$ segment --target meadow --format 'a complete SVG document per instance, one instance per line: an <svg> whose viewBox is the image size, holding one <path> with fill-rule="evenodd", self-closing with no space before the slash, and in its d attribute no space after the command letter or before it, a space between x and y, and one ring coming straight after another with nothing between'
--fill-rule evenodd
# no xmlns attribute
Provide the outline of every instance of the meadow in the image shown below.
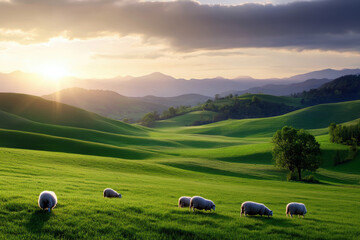
<svg viewBox="0 0 360 240"><path fill-rule="evenodd" d="M337 123L350 122L359 118L358 107L360 101L353 101L345 105L333 104L322 105L304 109L278 117L262 119L232 120L196 127L187 127L185 122L178 121L175 125L150 129L118 122L64 105L57 106L58 111L65 109L79 117L67 120L66 114L58 114L56 118L50 118L47 114L33 116L34 111L21 111L14 107L0 106L0 239L204 239L357 239L360 234L360 156L345 165L333 166L332 160L336 150L346 155L349 147L329 142L326 128L331 120ZM302 127L310 130L321 144L323 164L315 175L322 183L316 184L286 181L286 171L278 169L273 165L271 157L271 136L281 125L293 123L294 127ZM200 195L214 201L216 205L216 212L197 211L193 213L187 208L181 209L176 206L179 196L189 196ZM271 218L256 216L240 218L240 204L248 200L260 202L272 209L275 215ZM38 194L44 190L56 191L59 203L50 214L42 211L37 205ZM285 205L293 201L306 203L308 211L304 219L285 217ZM107 187L113 188L124 196L120 199L104 199L101 192ZM330 114L334 108L339 110L348 109L341 114ZM305 120L310 116L314 117L314 123ZM42 107L50 104L39 100ZM36 109L39 103L31 107ZM259 129L255 126L265 126Z"/></svg>

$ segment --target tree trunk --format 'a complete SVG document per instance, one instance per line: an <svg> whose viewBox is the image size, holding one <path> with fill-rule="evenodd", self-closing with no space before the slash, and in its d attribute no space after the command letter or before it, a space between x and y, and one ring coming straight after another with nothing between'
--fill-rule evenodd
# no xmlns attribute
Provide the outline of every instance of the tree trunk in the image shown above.
<svg viewBox="0 0 360 240"><path fill-rule="evenodd" d="M301 178L301 168L298 168L298 173L299 181L303 180Z"/></svg>

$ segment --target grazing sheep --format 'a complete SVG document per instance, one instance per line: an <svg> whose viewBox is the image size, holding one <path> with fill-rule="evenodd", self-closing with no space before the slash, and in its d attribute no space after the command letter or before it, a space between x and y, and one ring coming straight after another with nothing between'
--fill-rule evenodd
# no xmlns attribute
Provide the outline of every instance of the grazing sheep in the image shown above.
<svg viewBox="0 0 360 240"><path fill-rule="evenodd" d="M195 196L191 198L190 203L190 208L189 210L193 209L193 213L195 210L195 208L201 210L203 210L204 208L205 211L213 209L215 212L215 205L212 201L199 196Z"/></svg>
<svg viewBox="0 0 360 240"><path fill-rule="evenodd" d="M103 195L104 197L113 198L118 198L116 197L121 198L122 196L122 195L118 193L114 190L110 188L106 188L105 190L104 188Z"/></svg>
<svg viewBox="0 0 360 240"><path fill-rule="evenodd" d="M287 204L286 209L286 216L288 216L288 214L292 217L294 215L298 215L298 216L302 215L304 219L304 216L307 212L305 205L302 203L290 202L292 203Z"/></svg>
<svg viewBox="0 0 360 240"><path fill-rule="evenodd" d="M182 208L185 207L189 207L190 205L190 203L191 197L183 196L179 198L178 203L178 207Z"/></svg>
<svg viewBox="0 0 360 240"><path fill-rule="evenodd" d="M245 201L247 202L243 202L241 206L241 210L240 217L244 213L245 216L250 215L256 215L258 214L262 216L262 215L273 216L273 212L263 204L249 201Z"/></svg>
<svg viewBox="0 0 360 240"><path fill-rule="evenodd" d="M48 209L48 213L49 212L57 205L57 198L56 194L52 191L44 191L40 193L38 201L38 206L43 209L43 210Z"/></svg>

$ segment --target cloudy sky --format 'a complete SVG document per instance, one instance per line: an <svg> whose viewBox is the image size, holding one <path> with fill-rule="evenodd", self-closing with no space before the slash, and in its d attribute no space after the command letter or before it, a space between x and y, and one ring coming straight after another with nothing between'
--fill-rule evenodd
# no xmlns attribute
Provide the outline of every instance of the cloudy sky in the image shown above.
<svg viewBox="0 0 360 240"><path fill-rule="evenodd" d="M138 76L158 71L180 78L229 77L248 75L259 78L284 77L304 72L326 68L360 68L360 0L238 0L164 1L110 0L0 0L0 72L9 72L17 70L28 72L55 72L89 78L103 78L129 75Z"/></svg>

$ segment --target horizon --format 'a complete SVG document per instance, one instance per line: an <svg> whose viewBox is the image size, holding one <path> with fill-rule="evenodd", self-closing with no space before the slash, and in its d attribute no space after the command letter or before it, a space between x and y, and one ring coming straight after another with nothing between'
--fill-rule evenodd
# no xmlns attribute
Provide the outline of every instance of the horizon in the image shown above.
<svg viewBox="0 0 360 240"><path fill-rule="evenodd" d="M340 69L332 68L314 69L310 71L306 72L299 72L293 75L289 75L284 77L271 76L266 78L256 78L250 75L238 75L235 77L230 77L219 75L215 76L211 76L200 78L193 77L189 78L185 78L171 75L163 72L157 72L159 71L145 73L144 75L121 75L119 74L112 76L104 78L83 78L72 75L65 75L55 80L60 81L63 79L70 78L85 80L116 80L116 78L139 78L159 74L176 79L181 80L188 80L186 81L195 80L215 79L234 80L246 79L261 80L270 80L274 79L281 80L286 80L293 77L300 75L317 72L326 71L328 70L333 71L360 70L360 65L359 67L349 68L338 68ZM4 74L9 75L18 73L31 75L35 75L39 77L47 77L44 74L36 72L28 72L17 69L13 71L7 72L0 72L0 74Z"/></svg>
<svg viewBox="0 0 360 240"><path fill-rule="evenodd" d="M356 11L360 5L356 0L337 1L333 0L249 0L151 1L126 1L122 0L100 1L87 0L83 1L66 0L50 1L34 0L30 2L23 0L0 1L0 11L3 24L0 28L0 72L18 71L41 74L55 80L65 76L71 76L84 79L104 79L122 76L143 76L153 72L160 72L178 78L188 79L193 78L199 79L220 76L227 78L235 78L239 76L250 76L257 79L282 78L321 69L350 69L357 68L360 61L360 30L358 24L360 18ZM345 17L336 12L347 12ZM32 18L33 14L37 14L37 19Z"/></svg>

